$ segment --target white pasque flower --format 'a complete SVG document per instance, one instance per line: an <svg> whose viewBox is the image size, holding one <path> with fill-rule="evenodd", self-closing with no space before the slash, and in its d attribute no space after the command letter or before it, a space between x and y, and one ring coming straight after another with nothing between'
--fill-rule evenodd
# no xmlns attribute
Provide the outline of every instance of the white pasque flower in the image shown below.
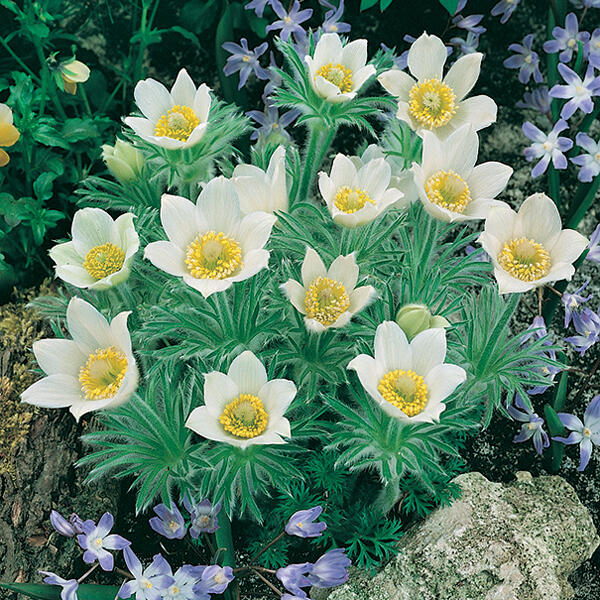
<svg viewBox="0 0 600 600"><path fill-rule="evenodd" d="M192 146L200 141L206 130L211 102L208 85L202 84L197 88L185 69L181 69L170 93L163 84L151 78L137 82L134 92L136 104L145 117L126 117L123 121L147 142L168 149L178 149Z"/></svg>
<svg viewBox="0 0 600 600"><path fill-rule="evenodd" d="M288 196L286 180L286 152L285 147L280 145L272 155L266 172L254 165L242 164L236 166L233 172L232 180L239 198L242 215L258 211L270 213L288 210Z"/></svg>
<svg viewBox="0 0 600 600"><path fill-rule="evenodd" d="M354 227L371 222L389 207L397 202L404 194L398 189L391 186L391 168L384 158L378 158L369 161L358 168L352 159L342 154L338 154L334 159L331 170L330 175L320 171L318 183L320 192L334 221L339 224L346 227Z"/></svg>
<svg viewBox="0 0 600 600"><path fill-rule="evenodd" d="M115 220L107 213L101 209L87 207L76 212L73 219L71 231L72 241L56 245L48 252L56 264L55 268L57 276L76 287L98 290L104 290L124 281L129 277L132 261L139 248L139 238L133 224L134 215L130 213L122 214Z"/></svg>
<svg viewBox="0 0 600 600"><path fill-rule="evenodd" d="M524 292L533 289L546 283L564 279L571 280L575 270L572 263L578 258L588 245L588 239L573 229L562 229L561 219L557 208L552 199L542 193L537 193L528 197L523 203L517 213L508 206L490 208L483 231L477 240L491 258L500 293Z"/></svg>
<svg viewBox="0 0 600 600"><path fill-rule="evenodd" d="M438 137L445 138L455 129L466 123L470 123L475 131L485 128L496 121L497 107L495 103L489 96L481 95L464 99L478 79L483 55L478 52L465 55L457 60L443 78L443 70L447 57L447 50L440 38L424 33L411 45L408 55L408 67L412 76L396 68L378 75L378 79L382 86L398 100L397 118L406 122L419 134L424 130L430 130Z"/></svg>
<svg viewBox="0 0 600 600"><path fill-rule="evenodd" d="M296 309L303 315L307 329L317 332L321 332L328 328L340 328L348 324L354 314L363 309L377 294L371 285L356 287L359 272L354 253L344 256L338 256L327 269L316 251L307 247L306 254L301 268L302 284L292 279L281 285L282 290Z"/></svg>
<svg viewBox="0 0 600 600"><path fill-rule="evenodd" d="M283 444L291 435L290 422L283 416L296 395L296 387L293 382L285 379L276 379L268 381L264 364L250 351L245 351L232 361L227 374L215 371L205 374L204 391L204 406L193 409L186 422L186 426L201 436L211 440L225 442L243 449L250 445L259 444Z"/></svg>
<svg viewBox="0 0 600 600"><path fill-rule="evenodd" d="M327 33L322 35L316 45L313 57L305 56L309 71L309 80L312 87L318 95L333 103L340 103L353 99L361 87L376 71L374 65L366 65L367 59L367 40L363 39L354 40L343 47L339 34L333 33Z"/></svg>
<svg viewBox="0 0 600 600"><path fill-rule="evenodd" d="M349 156L358 171L364 165L373 160L383 158L390 165L391 169L390 188L395 188L401 191L403 195L397 200L393 207L399 209L406 209L414 202L418 200L419 194L414 182L413 173L408 169L404 168L404 160L393 155L387 155L383 149L375 144L370 144L363 152L360 157L356 156Z"/></svg>
<svg viewBox="0 0 600 600"><path fill-rule="evenodd" d="M264 248L276 220L275 216L264 212L254 212L242 217L239 200L232 182L221 176L213 179L202 190L195 204L185 198L166 194L162 195L160 218L169 241L152 242L145 247L144 257L149 260L158 268L172 275L183 278L184 282L200 292L206 297L229 288L232 284L252 277L268 265L270 252Z"/></svg>
<svg viewBox="0 0 600 600"><path fill-rule="evenodd" d="M70 300L66 314L67 327L72 339L44 339L34 342L33 349L37 362L47 376L36 382L21 394L22 402L46 408L56 408L69 407L76 420L88 412L120 406L130 398L138 385L138 372L132 349L130 336L127 326L127 319L130 311L121 312L109 324L104 316L90 304L75 297Z"/></svg>
<svg viewBox="0 0 600 600"><path fill-rule="evenodd" d="M395 418L409 422L432 422L439 421L440 414L445 410L444 400L467 378L464 369L456 365L444 363L446 352L446 334L443 328L428 329L417 334L409 343L403 330L394 321L387 321L380 324L376 331L374 345L374 358L368 355L362 354L353 359L346 368L356 371L362 385L367 392L386 413Z"/></svg>
<svg viewBox="0 0 600 600"><path fill-rule="evenodd" d="M416 185L424 208L432 217L445 222L452 222L486 218L490 206L507 206L504 202L494 199L505 188L514 169L499 162L488 162L475 166L478 153L479 142L477 133L468 125L464 125L442 141L430 132L423 132L423 143L422 164L413 163L412 169Z"/></svg>

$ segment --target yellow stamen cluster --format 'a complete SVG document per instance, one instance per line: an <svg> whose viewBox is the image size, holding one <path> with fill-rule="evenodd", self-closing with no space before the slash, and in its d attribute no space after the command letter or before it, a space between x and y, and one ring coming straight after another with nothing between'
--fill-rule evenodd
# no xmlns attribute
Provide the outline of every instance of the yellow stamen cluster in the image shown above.
<svg viewBox="0 0 600 600"><path fill-rule="evenodd" d="M161 116L155 126L155 135L179 140L183 142L187 141L192 132L199 124L199 120L192 108L184 105L174 105L166 114Z"/></svg>
<svg viewBox="0 0 600 600"><path fill-rule="evenodd" d="M341 93L347 93L351 91L353 87L352 70L339 63L335 65L331 62L320 67L316 72L316 76L321 76L338 87Z"/></svg>
<svg viewBox="0 0 600 600"><path fill-rule="evenodd" d="M350 303L349 297L344 285L337 281L324 277L319 277L311 283L306 292L304 303L307 317L315 320L325 326L329 326L335 323L341 314L348 310Z"/></svg>
<svg viewBox="0 0 600 600"><path fill-rule="evenodd" d="M512 276L520 280L529 282L537 280L545 276L549 273L551 266L551 257L548 251L544 248L542 244L538 243L533 240L522 237L523 238L508 240L504 245L498 256L498 261L502 268Z"/></svg>
<svg viewBox="0 0 600 600"><path fill-rule="evenodd" d="M354 213L363 208L367 202L368 203L375 204L375 200L371 199L367 192L358 188L351 188L347 186L342 186L337 192L334 198L334 203L337 208L345 213L350 214Z"/></svg>
<svg viewBox="0 0 600 600"><path fill-rule="evenodd" d="M423 411L427 403L428 397L428 389L423 377L411 370L393 370L384 375L381 379L378 385L378 390L386 401L398 408L409 417L415 416Z"/></svg>
<svg viewBox="0 0 600 600"><path fill-rule="evenodd" d="M224 279L233 275L240 269L242 262L242 251L240 245L233 239L220 232L211 231L199 236L187 247L185 262L191 275L200 279Z"/></svg>
<svg viewBox="0 0 600 600"><path fill-rule="evenodd" d="M90 355L85 366L81 367L79 374L79 381L81 385L83 394L87 400L97 400L109 398L115 396L121 386L127 370L127 360L126 355L122 352L113 346L105 349L100 349Z"/></svg>
<svg viewBox="0 0 600 600"><path fill-rule="evenodd" d="M425 184L425 191L428 197L431 202L456 213L462 213L472 200L469 188L467 184L461 176L451 170L449 171L440 171L431 176Z"/></svg>
<svg viewBox="0 0 600 600"><path fill-rule="evenodd" d="M94 279L99 280L119 271L123 266L125 258L125 254L121 248L111 243L106 243L102 245L96 246L89 250L83 262L83 266L86 270Z"/></svg>
<svg viewBox="0 0 600 600"><path fill-rule="evenodd" d="M450 87L436 78L432 78L415 84L411 89L409 93L409 114L423 126L430 129L441 127L450 121L457 109L455 93Z"/></svg>
<svg viewBox="0 0 600 600"><path fill-rule="evenodd" d="M255 438L264 432L268 423L268 415L263 406L262 402L258 397L251 394L241 394L224 408L219 420L224 429L235 436L244 439Z"/></svg>

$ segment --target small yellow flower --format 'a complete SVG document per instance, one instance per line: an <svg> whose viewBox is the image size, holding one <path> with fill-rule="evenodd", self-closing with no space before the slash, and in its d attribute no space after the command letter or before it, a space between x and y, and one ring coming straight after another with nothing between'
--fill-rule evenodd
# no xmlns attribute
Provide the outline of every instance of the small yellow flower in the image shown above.
<svg viewBox="0 0 600 600"><path fill-rule="evenodd" d="M20 136L19 132L13 124L13 117L12 110L5 104L0 103L0 146L3 147L9 147L15 144L18 140ZM0 168L7 165L10 159L8 153L0 147Z"/></svg>
<svg viewBox="0 0 600 600"><path fill-rule="evenodd" d="M80 61L73 60L63 62L59 65L59 69L64 85L64 91L72 95L75 95L77 90L77 83L83 83L89 79L90 71L89 67Z"/></svg>

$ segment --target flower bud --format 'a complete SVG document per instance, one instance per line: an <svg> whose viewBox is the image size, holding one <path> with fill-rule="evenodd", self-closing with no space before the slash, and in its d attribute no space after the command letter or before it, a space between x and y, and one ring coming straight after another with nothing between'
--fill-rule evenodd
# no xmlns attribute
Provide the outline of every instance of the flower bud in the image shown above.
<svg viewBox="0 0 600 600"><path fill-rule="evenodd" d="M72 95L76 94L77 88L77 83L82 83L88 80L90 75L90 69L83 63L74 59L62 62L58 67L58 70L62 78L64 91Z"/></svg>
<svg viewBox="0 0 600 600"><path fill-rule="evenodd" d="M138 177L144 164L144 158L142 152L138 150L130 143L117 139L114 146L106 145L102 145L102 157L112 175L119 181L123 183L131 182Z"/></svg>
<svg viewBox="0 0 600 600"><path fill-rule="evenodd" d="M419 333L427 329L436 328L445 328L451 324L443 317L438 315L432 316L426 305L416 304L407 304L400 308L396 317L396 321L401 328L405 333L409 341Z"/></svg>

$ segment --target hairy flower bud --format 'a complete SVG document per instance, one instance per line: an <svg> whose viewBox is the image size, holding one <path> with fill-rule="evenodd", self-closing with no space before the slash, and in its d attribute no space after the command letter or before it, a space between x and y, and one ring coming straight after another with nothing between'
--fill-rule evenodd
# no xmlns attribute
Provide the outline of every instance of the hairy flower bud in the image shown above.
<svg viewBox="0 0 600 600"><path fill-rule="evenodd" d="M142 152L129 143L121 140L117 139L114 146L106 145L102 145L102 157L112 175L121 183L126 183L130 182L138 177L144 164L144 158Z"/></svg>
<svg viewBox="0 0 600 600"><path fill-rule="evenodd" d="M400 308L396 317L396 321L406 335L409 340L413 338L419 333L427 329L436 328L445 328L451 324L445 318L439 315L435 316L431 314L427 306L419 304L407 304Z"/></svg>

